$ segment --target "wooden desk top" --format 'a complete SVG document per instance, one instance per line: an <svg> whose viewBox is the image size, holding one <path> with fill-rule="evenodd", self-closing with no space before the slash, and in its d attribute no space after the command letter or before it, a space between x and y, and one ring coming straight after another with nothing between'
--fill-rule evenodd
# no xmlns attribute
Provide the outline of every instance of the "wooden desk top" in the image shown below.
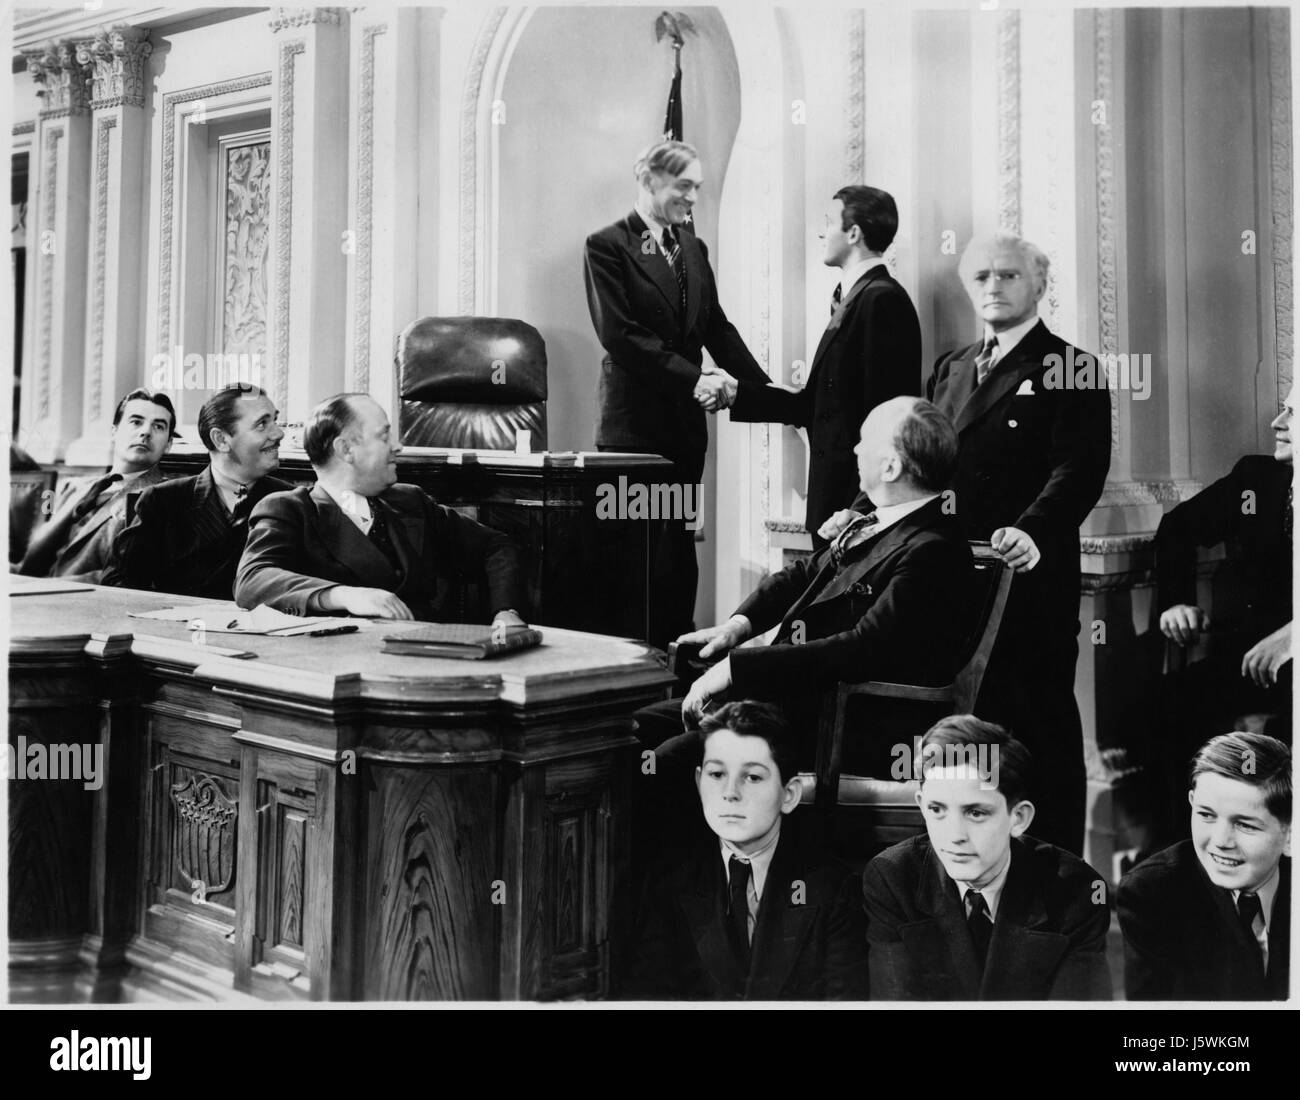
<svg viewBox="0 0 1300 1100"><path fill-rule="evenodd" d="M286 638L208 633L199 645L185 624L129 617L130 611L150 611L199 603L190 597L96 586L84 592L8 596L10 658L74 656L84 651L98 658L132 654L150 663L190 671L199 679L303 701L333 703L351 699L447 705L499 702L522 707L615 692L663 687L672 682L658 651L638 642L534 624L544 633L541 647L483 661L389 655L382 652L382 636L408 626L404 623L378 622L358 633L334 636ZM254 653L252 660L228 656L228 650Z"/></svg>

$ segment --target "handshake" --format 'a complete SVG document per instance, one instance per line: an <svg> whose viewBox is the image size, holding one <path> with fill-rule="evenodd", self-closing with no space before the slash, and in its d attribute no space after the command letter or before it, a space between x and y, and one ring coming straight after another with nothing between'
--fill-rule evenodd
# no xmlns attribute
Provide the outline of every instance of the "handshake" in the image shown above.
<svg viewBox="0 0 1300 1100"><path fill-rule="evenodd" d="M693 398L707 411L713 413L729 407L734 403L737 392L737 383L735 378L725 371L706 363L701 370L701 374L693 392Z"/></svg>

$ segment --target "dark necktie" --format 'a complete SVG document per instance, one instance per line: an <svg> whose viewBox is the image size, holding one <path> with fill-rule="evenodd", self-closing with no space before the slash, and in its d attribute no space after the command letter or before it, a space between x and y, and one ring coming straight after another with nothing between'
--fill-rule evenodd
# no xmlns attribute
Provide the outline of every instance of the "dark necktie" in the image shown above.
<svg viewBox="0 0 1300 1100"><path fill-rule="evenodd" d="M75 507L73 514L75 519L79 521L95 509L100 495L111 485L123 479L123 475L116 473L110 473L97 479L80 499Z"/></svg>
<svg viewBox="0 0 1300 1100"><path fill-rule="evenodd" d="M246 523L249 517L252 506L248 485L241 483L236 486L235 490L236 502L232 514L232 526L239 526Z"/></svg>
<svg viewBox="0 0 1300 1100"><path fill-rule="evenodd" d="M998 348L996 335L990 335L985 341L982 349L975 361L976 373L976 387L984 382L994 365L994 357Z"/></svg>
<svg viewBox="0 0 1300 1100"><path fill-rule="evenodd" d="M986 899L979 891L970 890L965 897L969 907L967 922L981 970L982 971L986 961L993 926Z"/></svg>
<svg viewBox="0 0 1300 1100"><path fill-rule="evenodd" d="M375 498L370 498L370 503L372 522L368 534L368 538L384 556L396 574L399 582L404 578L404 570L400 558L390 536L386 514L386 506Z"/></svg>
<svg viewBox="0 0 1300 1100"><path fill-rule="evenodd" d="M859 516L852 520L834 541L831 545L832 558L837 566L841 564L846 553L852 548L851 541L859 532L875 526L878 522L878 514L873 511L864 516Z"/></svg>
<svg viewBox="0 0 1300 1100"><path fill-rule="evenodd" d="M663 250L678 283L680 307L684 319L687 309L687 291L685 266L681 256L681 249L676 239L672 229L665 229L662 242Z"/></svg>
<svg viewBox="0 0 1300 1100"><path fill-rule="evenodd" d="M837 284L833 292L831 304L831 316L834 317L838 311L842 300L842 286Z"/></svg>
<svg viewBox="0 0 1300 1100"><path fill-rule="evenodd" d="M1283 526L1286 539L1290 543L1293 539L1293 486L1289 486L1287 501L1284 512L1284 521Z"/></svg>
<svg viewBox="0 0 1300 1100"><path fill-rule="evenodd" d="M750 961L748 890L752 869L749 863L731 856L728 863L729 883L729 895L727 915L728 936L733 950L743 969L748 970Z"/></svg>
<svg viewBox="0 0 1300 1100"><path fill-rule="evenodd" d="M1257 918L1262 919L1263 915L1261 902L1257 894L1243 892L1238 895L1236 906L1238 920L1250 941L1255 948L1257 957L1263 962L1263 958L1259 943L1254 930L1254 923Z"/></svg>

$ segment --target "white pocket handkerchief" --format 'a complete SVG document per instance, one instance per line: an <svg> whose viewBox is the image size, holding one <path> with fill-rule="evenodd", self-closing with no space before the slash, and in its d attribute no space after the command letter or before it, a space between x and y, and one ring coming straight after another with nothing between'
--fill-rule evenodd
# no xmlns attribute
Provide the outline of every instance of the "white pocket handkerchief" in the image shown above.
<svg viewBox="0 0 1300 1100"><path fill-rule="evenodd" d="M1028 396L1034 394L1034 390L1030 379L1025 379L1016 392L1016 396Z"/></svg>

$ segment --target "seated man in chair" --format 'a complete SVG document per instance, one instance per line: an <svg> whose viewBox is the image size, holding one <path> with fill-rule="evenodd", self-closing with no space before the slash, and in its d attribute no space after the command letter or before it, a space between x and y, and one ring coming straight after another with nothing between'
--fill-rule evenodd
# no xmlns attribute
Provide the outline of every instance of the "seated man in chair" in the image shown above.
<svg viewBox="0 0 1300 1100"><path fill-rule="evenodd" d="M662 781L654 799L680 806L691 792L680 773L698 764L698 740L682 732L724 697L778 700L802 736L799 765L812 763L819 690L841 681L879 680L940 685L952 681L968 634L966 615L973 578L973 558L959 523L941 495L954 471L957 437L950 420L931 403L916 397L897 397L878 406L865 418L856 448L861 486L878 508L843 532L824 550L764 580L725 624L681 636L679 643L705 642L701 657L724 657L694 682L684 700L655 704L636 713L642 746L656 751L655 773ZM849 737L844 748L845 770L857 769L862 746ZM737 648L739 643L780 624L771 645Z"/></svg>
<svg viewBox="0 0 1300 1100"><path fill-rule="evenodd" d="M317 484L267 496L253 511L249 536L235 583L235 601L245 609L266 603L286 613L306 615L339 611L358 616L447 622L460 620L465 580L485 572L492 621L521 626L522 589L517 550L506 536L439 505L416 486L397 484L396 459L402 448L392 437L388 415L378 403L364 394L340 394L321 403L310 413L302 442L318 478ZM478 609L465 610L472 622Z"/></svg>

